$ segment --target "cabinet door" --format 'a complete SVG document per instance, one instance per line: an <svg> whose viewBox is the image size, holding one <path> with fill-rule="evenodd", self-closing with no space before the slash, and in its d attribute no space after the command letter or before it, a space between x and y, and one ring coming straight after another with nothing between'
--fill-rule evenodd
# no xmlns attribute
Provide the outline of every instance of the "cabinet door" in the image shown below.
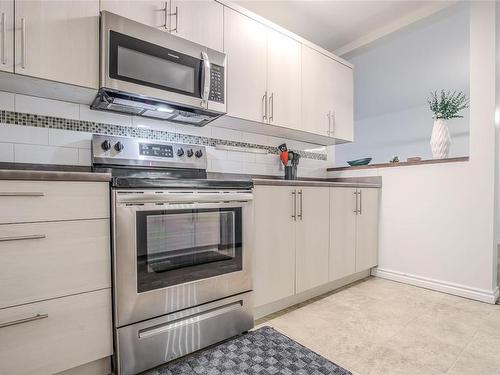
<svg viewBox="0 0 500 375"><path fill-rule="evenodd" d="M332 75L331 82L332 82L330 98L331 98L331 102L329 106L333 113L332 124L333 137L339 139L349 141L353 141L353 69L333 60L331 60L331 69L330 71Z"/></svg>
<svg viewBox="0 0 500 375"><path fill-rule="evenodd" d="M329 270L329 280L333 281L355 273L356 253L355 251L356 247L356 188L338 188L330 188L330 247Z"/></svg>
<svg viewBox="0 0 500 375"><path fill-rule="evenodd" d="M221 4L211 0L200 0L196 1L190 0L172 0L172 13L176 13L171 19L171 24L170 28L174 34L203 45L215 50L223 51L223 7Z"/></svg>
<svg viewBox="0 0 500 375"><path fill-rule="evenodd" d="M331 79L327 78L331 76L331 59L307 46L302 45L302 87L301 91L302 103L302 130L325 136L330 136L330 128L329 111L331 111Z"/></svg>
<svg viewBox="0 0 500 375"><path fill-rule="evenodd" d="M301 116L301 45L296 41L276 31L268 29L268 80L269 102L269 123L281 126L300 130Z"/></svg>
<svg viewBox="0 0 500 375"><path fill-rule="evenodd" d="M141 0L100 0L100 10L105 10L133 20L147 25L165 30L167 30L168 22L166 15L166 6L170 3L167 1Z"/></svg>
<svg viewBox="0 0 500 375"><path fill-rule="evenodd" d="M255 276L254 280L255 306L260 306L293 295L295 291L295 244L294 221L292 217L294 206L293 194L295 190L290 187L270 186L258 186L255 188L254 205L255 231Z"/></svg>
<svg viewBox="0 0 500 375"><path fill-rule="evenodd" d="M372 188L357 189L360 193L359 198L359 209L360 213L357 216L356 245L356 272L368 269L377 265L378 261L378 232L379 210L379 189Z"/></svg>
<svg viewBox="0 0 500 375"><path fill-rule="evenodd" d="M267 87L267 29L261 24L224 6L224 51L227 56L227 105L228 115L252 121L262 122L265 108L264 97Z"/></svg>
<svg viewBox="0 0 500 375"><path fill-rule="evenodd" d="M0 70L10 72L14 72L14 0L0 0L0 66Z"/></svg>
<svg viewBox="0 0 500 375"><path fill-rule="evenodd" d="M19 74L97 89L98 85L99 23L99 0L60 1L44 0L15 1L16 34L15 39L15 72Z"/></svg>
<svg viewBox="0 0 500 375"><path fill-rule="evenodd" d="M298 215L296 225L296 292L299 293L315 287L319 286L328 282L329 235L329 187L299 187L297 194L297 211Z"/></svg>

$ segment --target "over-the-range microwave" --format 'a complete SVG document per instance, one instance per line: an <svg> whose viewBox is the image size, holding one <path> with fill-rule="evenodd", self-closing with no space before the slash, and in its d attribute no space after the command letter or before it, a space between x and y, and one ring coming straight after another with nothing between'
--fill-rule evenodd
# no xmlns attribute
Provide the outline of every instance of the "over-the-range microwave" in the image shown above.
<svg viewBox="0 0 500 375"><path fill-rule="evenodd" d="M91 106L92 109L111 111L148 117L193 125L203 126L226 113L225 87L226 59L225 54L168 33L103 10L101 14L100 45L100 89Z"/></svg>

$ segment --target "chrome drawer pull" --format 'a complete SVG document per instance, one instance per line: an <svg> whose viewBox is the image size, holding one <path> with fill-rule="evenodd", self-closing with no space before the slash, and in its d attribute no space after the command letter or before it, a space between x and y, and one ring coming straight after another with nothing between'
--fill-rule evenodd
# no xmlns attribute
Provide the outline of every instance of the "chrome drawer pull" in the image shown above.
<svg viewBox="0 0 500 375"><path fill-rule="evenodd" d="M28 318L16 320L4 323L0 323L0 328L3 328L16 325L22 324L34 321L43 319L48 318L48 314L38 314L34 316L29 318Z"/></svg>
<svg viewBox="0 0 500 375"><path fill-rule="evenodd" d="M0 237L0 242L10 241L27 240L38 239L42 239L46 238L46 235L44 234L36 234L34 235L30 235L16 236L4 237Z"/></svg>
<svg viewBox="0 0 500 375"><path fill-rule="evenodd" d="M2 196L9 197L7 196L16 197L36 197L45 196L45 193L43 192L0 192L0 196Z"/></svg>

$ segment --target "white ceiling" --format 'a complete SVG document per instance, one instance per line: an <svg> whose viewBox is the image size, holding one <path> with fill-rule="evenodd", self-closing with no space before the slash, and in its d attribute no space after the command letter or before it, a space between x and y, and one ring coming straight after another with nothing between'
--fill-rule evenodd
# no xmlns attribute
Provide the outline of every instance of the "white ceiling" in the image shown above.
<svg viewBox="0 0 500 375"><path fill-rule="evenodd" d="M315 0L247 0L234 2L267 19L277 24L330 51L334 51L358 39L396 22L400 19L406 18L423 10L443 2L441 1L395 0L391 1L363 0L325 0L321 1Z"/></svg>

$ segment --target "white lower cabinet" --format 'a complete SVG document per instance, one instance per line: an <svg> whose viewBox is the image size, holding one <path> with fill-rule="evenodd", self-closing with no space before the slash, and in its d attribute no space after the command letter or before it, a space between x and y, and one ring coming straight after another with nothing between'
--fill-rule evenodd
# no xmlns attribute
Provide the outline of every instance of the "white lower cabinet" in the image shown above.
<svg viewBox="0 0 500 375"><path fill-rule="evenodd" d="M261 306L290 296L295 293L295 241L294 222L292 218L294 210L292 193L294 189L290 187L266 186L256 186L254 200L255 234L255 255L254 302L255 306Z"/></svg>
<svg viewBox="0 0 500 375"><path fill-rule="evenodd" d="M378 226L379 204L379 188L353 188L335 187L330 189L330 251L329 266L330 272L329 277L330 281L336 280L354 273L369 269L377 265L378 259Z"/></svg>
<svg viewBox="0 0 500 375"><path fill-rule="evenodd" d="M261 306L282 299L328 282L328 250L329 213L328 208L329 188L276 186L256 186L255 191L255 228L256 270L254 287L255 293L255 306Z"/></svg>
<svg viewBox="0 0 500 375"><path fill-rule="evenodd" d="M256 258L254 283L255 305L258 308L343 278L368 269L377 265L378 243L379 188L365 188L257 185L255 189L254 207L255 221L255 248Z"/></svg>
<svg viewBox="0 0 500 375"><path fill-rule="evenodd" d="M0 373L12 375L37 374L52 374L102 358L112 355L112 342L110 335L112 329L110 288L98 291L86 293L3 309L0 309Z"/></svg>
<svg viewBox="0 0 500 375"><path fill-rule="evenodd" d="M327 283L329 270L327 261L329 253L329 212L327 203L329 200L329 188L325 187L299 187L296 189L298 202L297 215L297 221L295 222L296 242L296 292L299 293Z"/></svg>

